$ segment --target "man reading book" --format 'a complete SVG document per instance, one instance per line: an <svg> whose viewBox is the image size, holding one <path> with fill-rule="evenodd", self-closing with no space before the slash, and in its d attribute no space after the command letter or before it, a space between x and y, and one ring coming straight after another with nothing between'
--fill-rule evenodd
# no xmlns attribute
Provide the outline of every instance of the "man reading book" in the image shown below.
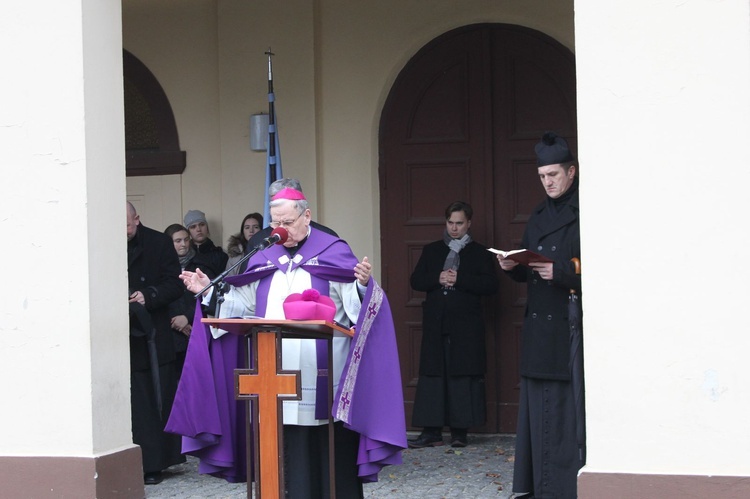
<svg viewBox="0 0 750 499"><path fill-rule="evenodd" d="M576 434L576 415L570 365L570 327L568 321L568 305L571 288L580 294L581 281L570 259L580 257L580 242L577 167L566 141L552 132L546 132L535 148L539 178L546 192L546 199L532 211L522 241L522 247L547 257L550 261L531 261L525 266L501 254L496 255L501 267L513 280L527 283L527 305L522 332L520 372L521 378L513 491L531 497L576 497L577 473L585 462L585 450L580 454Z"/></svg>

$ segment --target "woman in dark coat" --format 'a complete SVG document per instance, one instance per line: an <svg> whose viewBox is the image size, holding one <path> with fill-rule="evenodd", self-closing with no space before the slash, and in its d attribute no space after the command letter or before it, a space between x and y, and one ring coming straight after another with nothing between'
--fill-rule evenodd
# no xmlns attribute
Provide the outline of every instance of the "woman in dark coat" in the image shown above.
<svg viewBox="0 0 750 499"><path fill-rule="evenodd" d="M411 277L411 285L414 290L427 292L423 306L423 326L419 373L412 424L424 429L417 439L408 441L411 448L443 445L441 429L447 425L451 430L451 446L462 447L467 444L467 431L469 427L481 426L485 421L484 375L486 371L484 322L480 298L497 292L498 282L492 256L483 245L473 241L468 233L473 212L471 205L458 201L446 207L446 228L443 239L426 245Z"/></svg>
<svg viewBox="0 0 750 499"><path fill-rule="evenodd" d="M224 270L228 270L233 267L236 263L242 259L246 252L248 241L256 234L260 232L263 227L263 216L258 213L250 213L243 218L240 232L229 237L227 243L227 252L229 259ZM240 265L228 275L236 275L240 273Z"/></svg>
<svg viewBox="0 0 750 499"><path fill-rule="evenodd" d="M192 324L195 312L195 305L196 301L193 294L182 285L182 295L169 305L170 326L172 327L176 358L175 362L177 371L178 381L181 376L186 354L188 343L192 330ZM180 263L181 271L187 270L193 272L199 267L211 280L219 274L212 266L211 259L197 252L192 244L188 229L179 224L173 224L165 229L165 233L172 241Z"/></svg>

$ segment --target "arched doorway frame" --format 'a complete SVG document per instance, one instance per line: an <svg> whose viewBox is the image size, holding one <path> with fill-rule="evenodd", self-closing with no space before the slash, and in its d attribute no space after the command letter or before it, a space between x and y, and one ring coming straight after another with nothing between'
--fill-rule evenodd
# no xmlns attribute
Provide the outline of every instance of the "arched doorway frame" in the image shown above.
<svg viewBox="0 0 750 499"><path fill-rule="evenodd" d="M468 200L485 215L472 225L475 238L486 245L507 249L518 243L530 211L542 198L533 164L533 145L546 129L555 129L570 140L575 150L575 63L573 54L568 48L548 35L526 27L499 23L485 23L458 27L441 34L424 44L403 66L393 80L382 107L378 130L381 260L383 264L382 281L390 299L398 336L408 423L410 419L410 405L416 384L421 320L414 312L420 309L422 295L408 289L408 278L424 244L439 238L439 230L443 223L442 208L454 199L434 203L414 201L414 191L401 191L402 197L410 200L406 204L393 193L394 185L412 185L415 179L395 176L388 150L386 123L394 112L393 96L416 63L442 44L473 31L498 30L528 41L532 53L503 54L519 64L507 66L505 70L525 71L544 76L547 68L533 68L534 50L547 52L542 59L552 67L559 63L559 67L547 71L553 75L560 72L560 93L555 90L556 82L540 84L538 93L544 96L531 102L526 98L524 109L516 112L517 125L543 120L545 126L506 126L514 130L505 130L491 119L483 128L457 130L452 137L444 136L432 143L430 137L408 138L399 147L445 150L440 162L431 156L421 164L411 156L412 171L454 172L456 185L463 185ZM520 314L525 307L525 288L501 276L503 298L497 303L490 300L486 303L488 332L488 425L478 431L514 432L515 427L517 392L517 360L520 341ZM468 143L472 134L485 134L489 143L452 153L446 143ZM476 66L482 63L481 58L459 52L455 60L464 57ZM558 116L548 121L545 110L558 107ZM471 173L471 161L485 169L483 174ZM501 190L507 206L497 208L497 198ZM405 101L398 112L410 113L411 102ZM398 307L412 310L411 316L406 321ZM505 133L506 142L498 146L496 134ZM422 117L422 132L430 129L429 120ZM462 110L452 109L452 117L460 119ZM496 151L503 148L513 149L504 156ZM491 76L499 79L501 74L491 67L486 71L496 71ZM401 225L394 228L393 221L402 216ZM495 356L506 356L498 362ZM513 98L504 95L513 105Z"/></svg>

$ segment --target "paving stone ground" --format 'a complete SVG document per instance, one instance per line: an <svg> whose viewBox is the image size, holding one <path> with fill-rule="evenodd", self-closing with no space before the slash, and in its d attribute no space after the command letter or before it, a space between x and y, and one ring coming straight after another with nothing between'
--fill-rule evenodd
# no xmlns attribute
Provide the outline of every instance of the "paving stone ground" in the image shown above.
<svg viewBox="0 0 750 499"><path fill-rule="evenodd" d="M511 435L470 434L468 447L453 450L449 445L422 449L410 449L403 451L403 465L386 467L380 474L378 482L363 485L365 498L428 498L432 499L451 498L511 498L512 476L515 445L515 437ZM189 457L187 463L171 467L164 472L164 480L161 484L146 486L146 497L150 499L183 498L213 498L230 499L247 497L247 487L245 483L231 484L221 479L197 473L197 459Z"/></svg>

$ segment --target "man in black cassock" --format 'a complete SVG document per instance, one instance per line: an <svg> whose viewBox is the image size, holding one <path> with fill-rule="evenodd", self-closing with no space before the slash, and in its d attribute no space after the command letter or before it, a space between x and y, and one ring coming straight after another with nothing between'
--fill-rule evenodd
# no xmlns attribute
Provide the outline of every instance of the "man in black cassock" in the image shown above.
<svg viewBox="0 0 750 499"><path fill-rule="evenodd" d="M446 224L442 239L426 245L411 276L410 282L413 289L425 292L419 372L412 421L413 425L424 428L418 438L407 441L410 448L419 448L443 445L442 428L447 425L451 432L450 444L454 447L466 447L468 428L484 425L486 415L485 388L486 356L484 318L481 305L482 298L497 292L498 281L492 257L486 247L474 241L469 233L473 210L468 203L457 201L449 204L445 211Z"/></svg>
<svg viewBox="0 0 750 499"><path fill-rule="evenodd" d="M183 285L179 278L181 268L172 240L164 234L143 226L132 204L127 202L127 216L129 301L132 312L139 307L145 308L147 315L131 313L130 359L131 367L131 406L133 442L142 448L144 484L156 484L162 481L161 471L172 465L186 461L180 450L181 441L178 436L164 433L163 429L170 413L177 385L177 373L175 363L175 352L170 325L169 304L182 295ZM149 348L148 338L151 334L155 348ZM154 389L154 384L158 381L159 393Z"/></svg>
<svg viewBox="0 0 750 499"><path fill-rule="evenodd" d="M522 247L548 257L552 262L537 262L524 266L498 255L499 266L514 280L527 283L527 303L522 332L521 355L521 379L513 491L525 495L520 497L574 499L577 495L577 473L585 463L585 447L577 441L576 424L583 425L584 421L577 421L574 391L571 381L570 326L568 319L569 294L572 289L581 294L581 280L571 259L580 257L579 203L575 161L565 140L554 133L548 131L535 147L539 177L547 195L546 199L532 211L522 241Z"/></svg>

